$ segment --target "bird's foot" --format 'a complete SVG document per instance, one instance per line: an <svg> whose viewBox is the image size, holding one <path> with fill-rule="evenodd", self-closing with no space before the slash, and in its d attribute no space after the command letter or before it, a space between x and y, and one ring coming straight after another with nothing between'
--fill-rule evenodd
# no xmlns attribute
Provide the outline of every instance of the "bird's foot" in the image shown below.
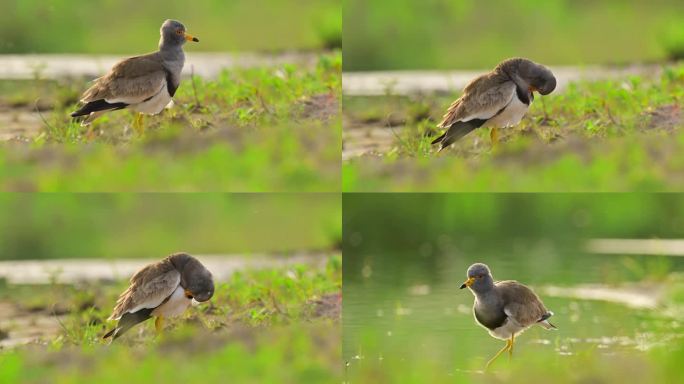
<svg viewBox="0 0 684 384"><path fill-rule="evenodd" d="M490 135L491 145L492 151L495 151L498 146L499 142L499 137L498 128L494 127L492 127L490 131Z"/></svg>
<svg viewBox="0 0 684 384"><path fill-rule="evenodd" d="M163 325L163 316L158 316L155 321L155 328L157 333L160 334L162 333Z"/></svg>
<svg viewBox="0 0 684 384"><path fill-rule="evenodd" d="M144 115L140 112L136 117L135 121L133 126L137 133L141 136L145 133L144 122Z"/></svg>
<svg viewBox="0 0 684 384"><path fill-rule="evenodd" d="M493 362L503 353L507 351L512 348L512 340L510 340L512 339L506 340L506 346L504 346L501 350L496 353L494 357L493 357L487 362L485 367L485 371L487 371Z"/></svg>

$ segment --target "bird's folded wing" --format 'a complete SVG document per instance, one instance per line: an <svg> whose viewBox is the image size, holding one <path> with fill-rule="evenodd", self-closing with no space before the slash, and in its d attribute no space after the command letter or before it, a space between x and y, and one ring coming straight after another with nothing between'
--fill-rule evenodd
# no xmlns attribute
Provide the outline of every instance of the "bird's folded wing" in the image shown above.
<svg viewBox="0 0 684 384"><path fill-rule="evenodd" d="M515 92L515 84L511 81L501 81L501 77L495 77L488 75L483 75L474 80L466 86L463 95L450 106L442 121L437 127L447 128L458 122L466 122L475 119L489 119L493 117L503 109L513 99Z"/></svg>
<svg viewBox="0 0 684 384"><path fill-rule="evenodd" d="M118 319L125 313L134 313L145 308L155 308L162 304L174 291L180 285L180 273L172 266L170 262L161 262L149 265L138 272L131 279L131 285L119 298L110 319Z"/></svg>
<svg viewBox="0 0 684 384"><path fill-rule="evenodd" d="M501 281L496 284L502 294L503 299L505 304L504 309L504 313L519 324L523 326L528 326L537 323L547 311L543 304L536 294L529 288L515 281Z"/></svg>
<svg viewBox="0 0 684 384"><path fill-rule="evenodd" d="M166 71L158 55L150 54L126 59L116 64L108 74L96 80L94 85L84 93L81 101L85 103L102 99L109 103L119 103L134 104L142 102L161 92L166 84Z"/></svg>

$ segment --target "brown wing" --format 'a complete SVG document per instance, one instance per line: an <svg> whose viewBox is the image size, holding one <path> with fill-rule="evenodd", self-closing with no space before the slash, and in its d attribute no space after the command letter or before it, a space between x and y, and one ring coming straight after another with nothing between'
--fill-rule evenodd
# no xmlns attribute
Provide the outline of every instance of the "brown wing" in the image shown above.
<svg viewBox="0 0 684 384"><path fill-rule="evenodd" d="M148 265L139 271L131 278L129 287L119 297L113 312L109 319L116 320L126 313L132 313L144 308L155 308L173 293L180 283L180 274L169 260L165 259L162 261Z"/></svg>
<svg viewBox="0 0 684 384"><path fill-rule="evenodd" d="M515 281L502 281L496 283L495 287L501 292L505 304L504 309L505 314L523 326L528 326L537 323L548 311L538 296L528 287Z"/></svg>
<svg viewBox="0 0 684 384"><path fill-rule="evenodd" d="M128 58L116 64L108 74L95 80L94 84L83 94L81 102L85 103L103 99L110 103L121 102L129 104L138 103L156 94L164 86L166 79L166 72L158 53L144 55Z"/></svg>
<svg viewBox="0 0 684 384"><path fill-rule="evenodd" d="M443 128L451 127L455 123L461 121L469 121L473 119L488 119L494 116L506 106L511 101L515 91L515 84L503 75L497 72L492 72L479 76L468 84L461 97L451 104L438 127Z"/></svg>

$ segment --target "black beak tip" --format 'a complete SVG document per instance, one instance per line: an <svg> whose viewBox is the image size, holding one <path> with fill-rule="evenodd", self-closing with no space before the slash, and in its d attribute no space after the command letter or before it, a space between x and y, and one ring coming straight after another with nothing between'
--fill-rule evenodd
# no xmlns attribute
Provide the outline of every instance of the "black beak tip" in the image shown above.
<svg viewBox="0 0 684 384"><path fill-rule="evenodd" d="M467 287L466 284L462 284L460 287L460 289L463 289Z"/></svg>
<svg viewBox="0 0 684 384"><path fill-rule="evenodd" d="M191 40L194 42L199 42L199 39L195 37Z"/></svg>

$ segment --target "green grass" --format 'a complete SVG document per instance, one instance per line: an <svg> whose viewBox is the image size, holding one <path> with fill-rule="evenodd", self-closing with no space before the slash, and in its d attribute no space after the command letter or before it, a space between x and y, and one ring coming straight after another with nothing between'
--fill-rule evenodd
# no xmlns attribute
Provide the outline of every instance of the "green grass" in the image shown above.
<svg viewBox="0 0 684 384"><path fill-rule="evenodd" d="M520 125L512 130L505 130L501 146L493 152L490 147L487 129L476 130L450 149L438 155L430 142L439 133L435 127L446 108L458 95L441 96L435 95L404 97L397 96L373 97L345 97L344 106L349 130L372 126L386 127L401 126L406 128L393 128L396 136L387 151L350 160L343 164L343 190L348 191L572 191L680 191L684 182L679 171L684 164L684 138L681 105L684 94L684 65L664 66L662 76L653 79L634 76L624 79L571 84L563 93L537 98Z"/></svg>
<svg viewBox="0 0 684 384"><path fill-rule="evenodd" d="M65 312L59 335L42 343L2 352L0 356L0 379L4 382L25 382L29 383L89 381L106 382L148 382L152 377L156 380L193 382L222 381L227 378L242 382L328 382L341 380L340 351L339 310L327 310L320 305L321 300L331 303L338 302L341 289L341 256L332 254L322 269L301 265L291 267L241 271L232 276L228 281L217 285L215 294L210 302L190 309L181 318L168 321L164 334L156 336L151 321L138 325L110 346L105 345L100 337L112 324L106 320L118 294L125 286L125 282L109 285L33 287L5 287L0 290L0 300L11 300L33 313Z"/></svg>
<svg viewBox="0 0 684 384"><path fill-rule="evenodd" d="M69 191L73 192L114 191L335 191L340 189L339 155L341 127L339 94L341 87L341 57L339 53L322 54L314 68L293 65L224 71L215 81L195 77L182 83L175 97L176 107L146 120L146 132L143 136L132 130L133 114L126 111L111 114L96 121L91 128L84 128L69 119L68 114L75 109L78 96L86 87L85 81L68 81L52 82L40 80L22 83L11 82L0 86L0 104L14 113L33 111L37 98L44 119L38 135L27 132L24 142L7 142L0 149L0 188L4 190L37 191Z"/></svg>
<svg viewBox="0 0 684 384"><path fill-rule="evenodd" d="M626 3L619 0L587 1L580 2L569 0L528 0L512 2L504 0L492 0L485 2L469 0L431 0L427 3L414 0L343 0L344 71L403 69L473 69L493 67L504 58L522 56L547 64L580 64L623 63L681 58L684 51L684 13L680 0L639 0Z"/></svg>

